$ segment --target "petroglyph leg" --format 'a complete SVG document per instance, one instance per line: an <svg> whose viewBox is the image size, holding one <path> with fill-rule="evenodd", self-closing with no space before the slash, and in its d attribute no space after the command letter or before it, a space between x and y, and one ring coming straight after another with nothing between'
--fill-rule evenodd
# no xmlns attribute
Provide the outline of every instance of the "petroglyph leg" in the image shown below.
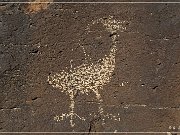
<svg viewBox="0 0 180 135"><path fill-rule="evenodd" d="M98 111L101 116L103 114L103 110L102 103L103 101L100 94L98 90L97 90L95 91L94 91L96 95L96 97L100 104L99 103Z"/></svg>
<svg viewBox="0 0 180 135"><path fill-rule="evenodd" d="M72 128L73 126L74 128L75 124L73 121L73 116L75 115L74 112L75 103L74 98L74 93L73 90L70 94L70 114L69 112L70 118L70 122Z"/></svg>
<svg viewBox="0 0 180 135"><path fill-rule="evenodd" d="M62 120L69 118L70 120L70 126L73 128L75 126L74 119L76 118L78 118L83 121L87 120L83 117L80 117L79 115L74 112L75 105L74 96L74 91L71 91L69 94L70 100L69 113L62 113L62 115L58 116L58 115L54 117L54 120L58 122L60 121L64 121Z"/></svg>

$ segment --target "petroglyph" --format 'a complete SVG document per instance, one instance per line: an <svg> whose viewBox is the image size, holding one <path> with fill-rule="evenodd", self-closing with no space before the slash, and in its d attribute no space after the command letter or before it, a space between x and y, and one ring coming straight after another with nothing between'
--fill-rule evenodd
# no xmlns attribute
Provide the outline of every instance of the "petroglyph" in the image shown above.
<svg viewBox="0 0 180 135"><path fill-rule="evenodd" d="M86 30L90 30L91 25L98 24L102 24L105 29L113 35L111 36L112 40L112 46L110 50L108 55L105 55L105 57L93 63L88 63L86 57L90 57L86 54L84 47L82 45L82 49L86 58L85 58L85 63L77 67L73 68L72 69L72 65L71 68L69 72L67 72L63 70L58 73L50 74L48 77L48 82L54 87L60 89L60 90L68 95L70 99L69 113L65 113L60 116L57 116L53 118L57 121L65 120L63 119L65 118L70 118L70 123L71 127L75 127L74 118L78 118L85 121L85 118L81 117L76 113L74 112L75 104L74 96L75 96L78 91L81 94L87 94L91 92L94 92L99 103L98 112L100 116L106 118L110 118L111 116L110 114L108 115L103 114L104 111L102 105L103 100L98 90L102 90L105 85L109 83L112 76L112 74L115 68L115 63L116 47L117 41L116 41L118 34L117 36L117 31L121 31L121 32L127 28L122 26L123 22L124 21L119 21L115 20L111 15L110 17L105 19L101 18L92 22L90 25L88 25ZM115 118L117 117L112 115L112 119L116 120L114 119L120 120L120 118Z"/></svg>

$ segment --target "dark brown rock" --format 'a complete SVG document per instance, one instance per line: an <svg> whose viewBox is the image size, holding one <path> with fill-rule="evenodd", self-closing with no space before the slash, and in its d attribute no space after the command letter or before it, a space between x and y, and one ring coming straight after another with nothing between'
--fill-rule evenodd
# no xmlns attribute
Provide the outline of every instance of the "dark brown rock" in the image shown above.
<svg viewBox="0 0 180 135"><path fill-rule="evenodd" d="M179 4L58 4L52 3L47 6L37 8L43 10L31 10L24 4L5 4L0 7L1 14L0 18L0 112L1 116L0 127L0 132L26 132L30 131L55 132L69 132L73 131L84 132L143 132L152 131L157 132L180 131L180 75L180 50L179 27L180 11ZM57 88L52 87L48 82L48 76L53 73L58 73L62 70L68 71L72 68L79 66L85 62L85 57L81 44L84 48L91 59L87 59L89 63L94 63L108 54L112 44L111 38L115 35L118 35L117 42L116 65L110 82L106 85L100 91L103 101L102 105L107 116L103 117L98 114L98 107L99 105L94 93L89 93L89 95L82 94L77 91L75 97L75 111L79 116L84 117L87 121L83 121L76 117L74 121L76 124L74 128L70 127L69 118L59 122L55 121L54 117L63 113L68 113L70 102L69 96ZM90 27L91 32L87 34L87 26L92 24L92 20L96 20L100 18L107 20L111 16L116 20L127 21L122 25L128 29L120 32L112 33L107 32L101 24L95 24ZM120 118L120 121L114 120L113 116ZM103 119L105 119L105 124L102 124Z"/></svg>

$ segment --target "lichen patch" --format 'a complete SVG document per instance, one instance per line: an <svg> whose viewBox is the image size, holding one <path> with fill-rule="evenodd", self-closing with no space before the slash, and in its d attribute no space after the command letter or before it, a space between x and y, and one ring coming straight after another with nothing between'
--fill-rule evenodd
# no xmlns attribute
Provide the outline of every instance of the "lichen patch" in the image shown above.
<svg viewBox="0 0 180 135"><path fill-rule="evenodd" d="M29 14L36 13L42 10L46 10L48 8L49 4L50 4L54 1L52 0L35 0L32 2L28 3L25 9L24 8L25 12L25 13Z"/></svg>

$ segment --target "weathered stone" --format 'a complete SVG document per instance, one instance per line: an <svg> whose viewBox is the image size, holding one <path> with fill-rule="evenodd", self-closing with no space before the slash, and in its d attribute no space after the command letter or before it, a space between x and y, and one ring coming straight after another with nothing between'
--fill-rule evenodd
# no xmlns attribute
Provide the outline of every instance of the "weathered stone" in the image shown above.
<svg viewBox="0 0 180 135"><path fill-rule="evenodd" d="M1 14L0 19L0 72L0 132L26 132L30 131L53 132L69 132L73 131L84 132L143 132L152 131L157 132L162 131L167 132L180 131L180 96L179 92L180 88L180 48L179 29L180 9L178 4L90 4L62 4L52 3L43 5L29 4L6 4L0 5ZM107 80L107 74L104 74L106 80L98 80L95 86L93 81L88 84L90 89L83 93L84 84L82 89L77 89L80 84L76 79L72 79L71 72L74 68L78 68L78 74L81 70L80 66L84 64L86 68L82 68L83 72L89 65L103 63L103 58L109 59L108 55L114 43L116 44L115 63L115 67ZM73 82L67 82L68 78L55 83L61 85L62 83L69 83L72 85L66 85L69 91L74 90L74 108L73 112L77 114L73 119L75 125L71 127L69 113L71 100L67 92L63 92L64 89L52 86L53 83L48 80L48 76L57 73L64 73L63 70L69 74L69 80L76 83L76 90ZM99 94L92 92L94 87L97 86ZM98 99L98 94L101 95L102 100ZM84 82L87 78L82 76ZM96 71L94 67L93 73ZM89 80L89 76L85 74ZM103 107L103 113L101 113Z"/></svg>

